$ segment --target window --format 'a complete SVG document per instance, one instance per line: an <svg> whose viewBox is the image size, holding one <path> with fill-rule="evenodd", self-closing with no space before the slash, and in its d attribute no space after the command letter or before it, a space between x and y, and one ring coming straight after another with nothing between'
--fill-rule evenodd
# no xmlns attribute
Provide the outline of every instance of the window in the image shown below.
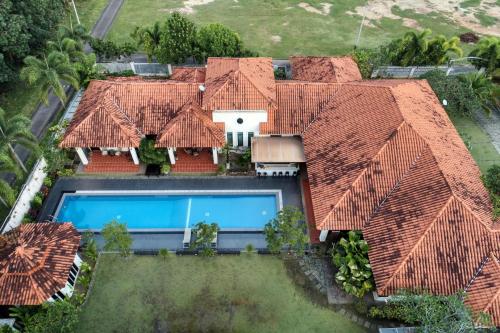
<svg viewBox="0 0 500 333"><path fill-rule="evenodd" d="M242 147L244 145L243 142L243 132L239 132L237 133L238 145L237 143L238 147Z"/></svg>
<svg viewBox="0 0 500 333"><path fill-rule="evenodd" d="M233 146L233 133L231 132L227 132L227 142L229 146Z"/></svg>
<svg viewBox="0 0 500 333"><path fill-rule="evenodd" d="M243 123L243 119L242 118L238 118L237 121L238 124L242 124Z"/></svg>
<svg viewBox="0 0 500 333"><path fill-rule="evenodd" d="M248 132L248 146L251 146L251 140L253 136L254 138L254 132Z"/></svg>

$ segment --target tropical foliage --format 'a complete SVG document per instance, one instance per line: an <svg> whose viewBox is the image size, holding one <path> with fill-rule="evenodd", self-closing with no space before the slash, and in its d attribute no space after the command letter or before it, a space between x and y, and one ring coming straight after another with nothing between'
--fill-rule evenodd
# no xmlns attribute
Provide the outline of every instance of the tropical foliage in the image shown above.
<svg viewBox="0 0 500 333"><path fill-rule="evenodd" d="M14 149L15 145L20 145L33 152L38 153L39 150L36 137L32 133L30 128L31 126L31 120L20 114L14 116L7 119L5 112L1 107L0 110L0 151L6 152L10 155L11 158L24 172L28 172L24 164L17 154ZM0 159L4 166L8 166L9 164L6 160L1 157L1 152L0 153Z"/></svg>
<svg viewBox="0 0 500 333"><path fill-rule="evenodd" d="M339 269L335 276L336 282L348 293L357 297L363 297L364 294L374 289L374 284L372 272L368 257L368 245L366 241L362 239L362 234L358 231L350 231L346 234L333 246L332 256L333 264Z"/></svg>
<svg viewBox="0 0 500 333"><path fill-rule="evenodd" d="M195 24L184 16L176 12L174 12L166 21L163 26L157 53L158 61L162 63L183 63L189 57L195 55L196 38L197 30Z"/></svg>
<svg viewBox="0 0 500 333"><path fill-rule="evenodd" d="M481 107L487 114L491 114L492 111L500 106L500 87L492 82L491 78L487 77L484 73L477 72L464 75L458 77L462 82L472 90L475 96L478 103Z"/></svg>
<svg viewBox="0 0 500 333"><path fill-rule="evenodd" d="M77 72L71 63L67 54L57 51L52 51L48 54L43 54L41 60L33 56L29 56L24 59L25 66L20 73L21 78L29 84L35 87L38 92L39 98L46 104L48 104L49 89L52 88L55 94L61 101L64 105L67 99L63 82L68 83L76 89L79 89L79 77Z"/></svg>
<svg viewBox="0 0 500 333"><path fill-rule="evenodd" d="M35 314L26 319L24 332L28 333L69 333L74 332L78 323L78 317L80 310L75 304L68 300L62 300L64 301L47 302L43 304L41 309Z"/></svg>
<svg viewBox="0 0 500 333"><path fill-rule="evenodd" d="M204 222L198 222L193 229L193 232L195 236L195 240L191 244L191 249L195 249L199 250L200 255L205 256L214 256L216 253L215 249L212 248L212 243L214 238L219 230L217 223L213 223L209 224Z"/></svg>
<svg viewBox="0 0 500 333"><path fill-rule="evenodd" d="M468 55L474 57L482 58L482 60L476 60L477 67L485 67L488 73L494 73L495 69L500 68L500 38L496 37L483 37L478 43L473 51Z"/></svg>
<svg viewBox="0 0 500 333"><path fill-rule="evenodd" d="M127 225L114 220L106 224L103 228L101 233L105 241L104 250L109 251L118 251L122 256L126 256L130 255L132 242L132 238L127 229Z"/></svg>
<svg viewBox="0 0 500 333"><path fill-rule="evenodd" d="M219 23L214 23L205 26L200 29L197 36L197 59L200 61L205 61L209 57L240 57L243 53L243 44L238 34L227 27Z"/></svg>
<svg viewBox="0 0 500 333"><path fill-rule="evenodd" d="M446 104L444 107L448 112L467 116L471 116L476 111L481 109L481 104L478 100L475 92L472 87L456 76L448 76L443 72L439 70L433 70L419 77L427 80L441 103ZM446 103L442 102L446 99Z"/></svg>
<svg viewBox="0 0 500 333"><path fill-rule="evenodd" d="M285 248L293 252L298 255L303 255L308 244L307 227L304 221L304 215L297 207L287 206L277 213L277 216L265 225L264 230L268 248L273 253L278 253Z"/></svg>
<svg viewBox="0 0 500 333"><path fill-rule="evenodd" d="M160 44L161 34L161 27L159 22L155 22L152 27L136 27L134 31L131 35L137 42L138 46L142 46L147 55L148 62L151 62L153 57L155 55Z"/></svg>
<svg viewBox="0 0 500 333"><path fill-rule="evenodd" d="M90 45L97 57L101 60L107 60L122 57L122 56L127 57L131 56L137 49L136 45L130 42L126 42L122 44L118 44L110 40L105 40L97 38L90 39Z"/></svg>
<svg viewBox="0 0 500 333"><path fill-rule="evenodd" d="M402 321L412 326L416 327L416 332L421 333L446 333L450 332L459 333L472 333L477 332L476 323L484 327L489 326L490 318L484 314L474 314L469 307L464 304L464 294L460 293L448 296L434 295L426 292L418 294L404 291L392 297L384 307L370 309L370 317L383 318Z"/></svg>
<svg viewBox="0 0 500 333"><path fill-rule="evenodd" d="M493 217L500 217L500 165L495 164L488 169L486 173L483 177L483 181L485 185L489 191L493 206Z"/></svg>
<svg viewBox="0 0 500 333"><path fill-rule="evenodd" d="M160 149L155 147L155 140L153 139L144 138L141 141L139 149L139 157L141 161L145 164L157 164L161 165L165 163L167 159L167 153L165 149Z"/></svg>

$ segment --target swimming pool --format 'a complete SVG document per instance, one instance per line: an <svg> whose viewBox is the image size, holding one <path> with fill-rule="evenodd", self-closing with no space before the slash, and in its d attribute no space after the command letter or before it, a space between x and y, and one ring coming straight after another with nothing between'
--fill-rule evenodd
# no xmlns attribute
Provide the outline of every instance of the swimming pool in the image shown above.
<svg viewBox="0 0 500 333"><path fill-rule="evenodd" d="M107 223L113 220L125 223L130 231L173 231L182 230L186 227L193 227L197 222L217 223L222 230L249 231L261 230L268 221L276 216L276 212L280 209L280 192L273 193L268 191L264 193L234 193L220 192L216 193L212 191L208 193L98 193L78 193L64 194L55 215L57 221L71 221L79 231L87 230L98 231Z"/></svg>

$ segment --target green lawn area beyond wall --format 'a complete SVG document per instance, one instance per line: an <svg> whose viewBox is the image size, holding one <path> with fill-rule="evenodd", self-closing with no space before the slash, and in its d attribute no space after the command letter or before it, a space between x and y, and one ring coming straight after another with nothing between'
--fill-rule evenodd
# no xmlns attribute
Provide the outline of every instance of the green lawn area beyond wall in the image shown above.
<svg viewBox="0 0 500 333"><path fill-rule="evenodd" d="M311 332L350 333L365 332L362 328L352 323L331 309L312 303L301 288L297 287L289 276L283 260L272 256L247 255L206 258L191 256L172 256L166 260L152 256L133 256L125 259L115 255L101 255L95 278L95 283L87 303L83 307L78 332L121 332L199 332L198 325L202 325L206 328L213 322L225 325L212 331L223 332L225 327L232 332L298 332Z"/></svg>
<svg viewBox="0 0 500 333"><path fill-rule="evenodd" d="M317 55L336 55L349 53L354 45L362 17L349 14L345 12L354 12L356 7L366 4L367 0L236 0L216 0L206 4L192 7L194 12L188 15L195 23L204 24L216 22L225 24L239 33L247 47L258 52L262 55L277 58L285 58L294 54ZM399 37L411 28L403 26L403 18L415 19L419 25L448 36L456 35L465 31L440 13L435 12L425 15L415 13L411 11L403 11L394 6L392 11L402 18L398 19L385 18L369 23L373 26L363 28L360 47L376 47L393 38ZM126 0L107 37L117 41L123 41L128 39L135 26L151 25L156 21L164 21L172 9L184 8L184 1L180 0L163 1L159 0ZM318 10L322 10L322 4L331 4L329 14L309 12L299 6L300 3L307 3ZM102 0L87 0L91 2L97 2Z"/></svg>

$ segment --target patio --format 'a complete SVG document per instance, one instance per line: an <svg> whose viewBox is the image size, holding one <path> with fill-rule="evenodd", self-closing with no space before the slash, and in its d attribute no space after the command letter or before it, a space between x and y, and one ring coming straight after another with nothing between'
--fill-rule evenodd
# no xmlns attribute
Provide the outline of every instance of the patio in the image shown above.
<svg viewBox="0 0 500 333"><path fill-rule="evenodd" d="M175 155L175 164L172 164L171 169L171 173L217 173L218 165L214 163L213 153L210 148L206 149L201 149L195 153L187 153L183 148L178 148Z"/></svg>
<svg viewBox="0 0 500 333"><path fill-rule="evenodd" d="M126 173L137 174L141 172L141 165L135 164L130 154L131 153L123 153L119 155L104 155L99 151L94 151L89 154L88 161L88 165L81 164L78 170L79 172L92 173Z"/></svg>

